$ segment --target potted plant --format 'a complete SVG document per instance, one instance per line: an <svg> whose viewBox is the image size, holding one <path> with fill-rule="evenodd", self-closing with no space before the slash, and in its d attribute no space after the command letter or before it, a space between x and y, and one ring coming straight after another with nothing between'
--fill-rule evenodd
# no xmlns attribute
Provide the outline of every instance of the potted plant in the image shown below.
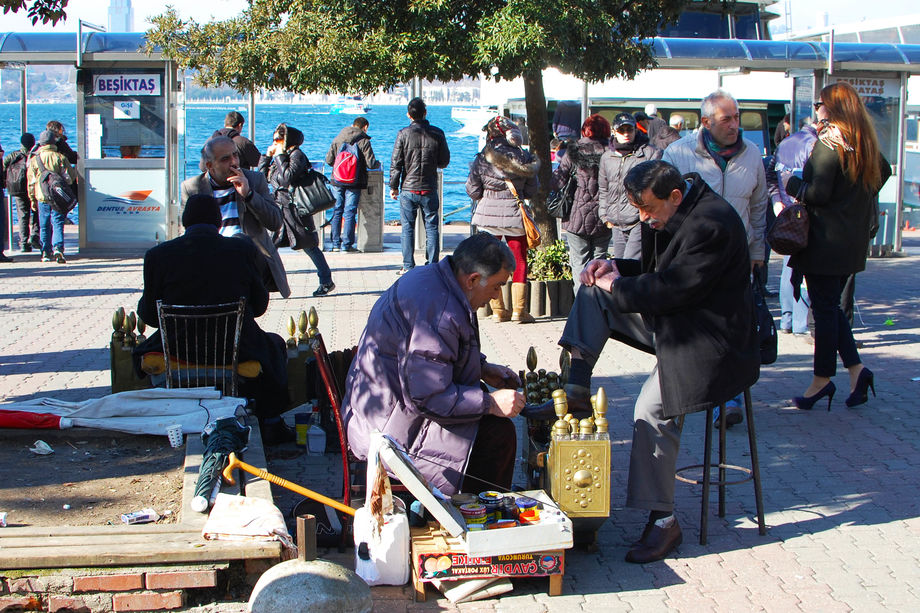
<svg viewBox="0 0 920 613"><path fill-rule="evenodd" d="M574 300L574 288L566 243L560 239L540 249L528 251L528 272L530 287L530 313L535 316L567 316Z"/></svg>

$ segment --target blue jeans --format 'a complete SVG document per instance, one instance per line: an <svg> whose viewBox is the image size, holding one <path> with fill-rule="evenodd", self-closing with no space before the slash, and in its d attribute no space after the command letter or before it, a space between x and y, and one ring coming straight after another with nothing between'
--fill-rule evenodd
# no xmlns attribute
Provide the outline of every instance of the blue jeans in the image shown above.
<svg viewBox="0 0 920 613"><path fill-rule="evenodd" d="M355 247L355 239L356 217L360 198L361 190L339 187L329 185L336 199L331 220L331 239L332 247L348 249ZM344 217L344 229L342 229L342 221Z"/></svg>
<svg viewBox="0 0 920 613"><path fill-rule="evenodd" d="M59 251L63 252L64 244L64 232L65 216L52 208L50 204L45 202L38 202L38 213L40 228L40 238L42 245L42 253L50 257L53 251Z"/></svg>
<svg viewBox="0 0 920 613"><path fill-rule="evenodd" d="M439 255L439 238L438 215L439 201L438 194L434 189L425 194L417 194L404 190L400 194L401 244L403 259L403 268L410 269L414 267L414 251L416 211L421 208L424 220L426 235L426 264L437 263Z"/></svg>
<svg viewBox="0 0 920 613"><path fill-rule="evenodd" d="M789 256L783 256L783 265L781 273L780 290L781 319L780 324L781 329L790 330L796 334L805 334L809 332L807 323L808 315L808 295L806 290L801 289L801 300L795 300L793 293L793 287L791 283L792 269L788 267Z"/></svg>
<svg viewBox="0 0 920 613"><path fill-rule="evenodd" d="M331 270L326 261L323 252L316 246L309 249L305 249L304 251L311 259L317 271L320 284L324 285L332 282Z"/></svg>

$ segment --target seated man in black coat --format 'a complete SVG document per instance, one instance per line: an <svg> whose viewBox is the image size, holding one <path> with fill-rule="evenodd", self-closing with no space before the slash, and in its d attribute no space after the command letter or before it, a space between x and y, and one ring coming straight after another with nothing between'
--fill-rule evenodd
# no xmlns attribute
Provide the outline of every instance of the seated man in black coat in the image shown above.
<svg viewBox="0 0 920 613"><path fill-rule="evenodd" d="M649 161L634 166L623 180L630 202L639 209L642 243L641 260L594 260L582 271L580 288L559 344L571 350L572 360L566 391L573 411L587 408L592 371L609 337L657 356L657 364L641 389L634 410L634 427L627 490L627 506L651 510L649 520L638 544L626 554L627 562L644 563L662 559L682 541L681 530L673 514L675 470L681 432L678 416L710 408L739 394L759 378L760 357L754 323L747 238L743 223L733 208L694 172L682 177L675 167L663 161Z"/></svg>
<svg viewBox="0 0 920 613"><path fill-rule="evenodd" d="M236 302L242 296L246 298L246 307L241 331L239 361L258 360L262 368L261 374L253 380L240 378L240 395L255 400L255 413L259 418L264 442L269 445L294 440L293 431L285 425L279 416L287 407L289 400L287 390L287 360L285 344L280 336L262 331L254 319L266 311L270 296L262 281L257 264L258 252L253 242L247 238L228 238L220 235L221 215L217 201L209 195L194 195L189 197L182 215L182 224L186 230L184 235L147 250L144 263L144 288L137 311L142 320L153 327L158 327L157 300L173 305L203 305ZM135 355L162 350L160 330L135 349Z"/></svg>

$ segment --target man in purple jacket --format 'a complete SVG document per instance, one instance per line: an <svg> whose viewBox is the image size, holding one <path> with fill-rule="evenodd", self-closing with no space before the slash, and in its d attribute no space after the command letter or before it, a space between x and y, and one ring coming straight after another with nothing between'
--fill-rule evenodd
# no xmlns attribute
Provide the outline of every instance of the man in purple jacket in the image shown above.
<svg viewBox="0 0 920 613"><path fill-rule="evenodd" d="M510 418L517 416L525 405L518 376L509 368L489 363L481 353L476 310L497 296L516 266L508 245L482 232L462 241L452 256L444 257L437 265L415 268L396 282L375 302L347 378L343 411L350 449L361 459L366 459L370 434L375 429L389 435L405 447L419 471L446 495L500 488L510 489L516 452L516 432ZM488 392L483 383L498 389Z"/></svg>

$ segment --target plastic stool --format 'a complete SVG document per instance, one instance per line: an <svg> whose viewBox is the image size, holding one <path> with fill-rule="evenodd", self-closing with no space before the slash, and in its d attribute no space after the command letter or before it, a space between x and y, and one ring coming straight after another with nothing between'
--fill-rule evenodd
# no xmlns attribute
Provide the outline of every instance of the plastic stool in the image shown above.
<svg viewBox="0 0 920 613"><path fill-rule="evenodd" d="M703 463L677 468L675 477L682 482L703 485L702 493L700 523L700 545L706 545L708 533L708 514L710 485L716 485L719 489L719 498L718 517L725 517L725 486L753 481L759 531L760 535L766 535L761 484L751 395L749 388L744 391L746 422L751 460L751 469L726 463L726 412L725 403L720 404L719 425L719 460L716 465L711 462L712 448L713 408L709 408L706 412L705 446ZM702 480L689 479L680 473L695 469L703 469ZM733 481L727 481L726 470L738 471L745 474L743 478ZM711 468L718 468L718 481L711 481Z"/></svg>

